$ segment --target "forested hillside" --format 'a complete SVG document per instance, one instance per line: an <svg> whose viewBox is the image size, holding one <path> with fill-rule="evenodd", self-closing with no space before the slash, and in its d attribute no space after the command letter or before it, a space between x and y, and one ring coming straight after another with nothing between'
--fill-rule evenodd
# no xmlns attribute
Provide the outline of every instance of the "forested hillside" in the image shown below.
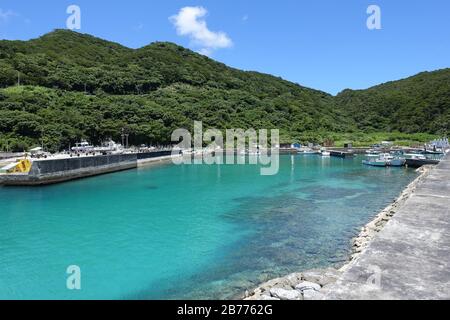
<svg viewBox="0 0 450 320"><path fill-rule="evenodd" d="M402 80L387 83L364 90L345 90L336 97L336 103L345 114L351 115L357 127L362 130L389 131L398 131L408 133L414 133L423 132L444 134L450 130L450 68L437 71L421 73L415 76Z"/></svg>
<svg viewBox="0 0 450 320"><path fill-rule="evenodd" d="M0 127L0 149L21 150L43 142L49 150L63 149L84 138L95 144L107 138L112 138L118 141L123 127L130 135L130 144L169 144L171 132L178 127L191 128L194 120L204 121L206 127L225 128L281 129L282 142L302 141L322 142L326 139L336 140L378 132L401 131L407 133L445 133L449 126L450 93L449 69L435 72L361 91L345 91L336 97L265 74L237 70L171 43L157 43L135 50L90 36L64 30L57 30L32 41L0 41ZM415 135L420 140L430 137L425 135ZM20 76L20 86L16 86Z"/></svg>

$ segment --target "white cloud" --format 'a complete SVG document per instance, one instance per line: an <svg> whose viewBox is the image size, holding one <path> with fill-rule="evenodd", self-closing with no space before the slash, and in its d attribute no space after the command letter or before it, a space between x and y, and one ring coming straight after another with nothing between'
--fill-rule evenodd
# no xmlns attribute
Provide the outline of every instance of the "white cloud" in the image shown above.
<svg viewBox="0 0 450 320"><path fill-rule="evenodd" d="M5 12L4 10L0 8L0 22L6 22L12 17L18 15L11 10L7 10Z"/></svg>
<svg viewBox="0 0 450 320"><path fill-rule="evenodd" d="M222 32L214 32L208 29L207 23L204 19L208 11L203 7L198 6L196 7L185 7L181 9L177 15L173 15L169 19L175 27L179 36L187 36L192 40L192 45L200 47L199 53L210 56L214 50L231 47L233 43L226 33Z"/></svg>

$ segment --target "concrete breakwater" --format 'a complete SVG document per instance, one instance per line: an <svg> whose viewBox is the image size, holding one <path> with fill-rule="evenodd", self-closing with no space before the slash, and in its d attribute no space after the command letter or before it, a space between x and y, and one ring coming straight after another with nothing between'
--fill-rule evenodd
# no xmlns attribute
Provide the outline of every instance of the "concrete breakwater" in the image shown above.
<svg viewBox="0 0 450 320"><path fill-rule="evenodd" d="M27 173L4 174L0 175L0 184L18 186L43 185L52 184L87 177L137 168L138 163L171 156L171 151L158 151L156 152L124 154L77 157L58 159L36 160L32 162L31 170Z"/></svg>
<svg viewBox="0 0 450 320"><path fill-rule="evenodd" d="M433 300L450 299L450 168L450 155L447 155L441 162L423 175L407 199L398 207L393 210L395 214L373 238L356 258L343 270L343 274L325 295L325 299L372 299Z"/></svg>
<svg viewBox="0 0 450 320"><path fill-rule="evenodd" d="M450 273L448 272L450 263L450 226L449 222L450 206L450 159L448 155L437 167L427 166L420 169L421 175L407 187L393 203L379 213L374 219L361 229L360 234L352 240L352 253L348 262L338 270L334 268L313 270L293 274L266 282L250 292L246 292L243 298L247 300L312 300L335 299L450 299Z"/></svg>

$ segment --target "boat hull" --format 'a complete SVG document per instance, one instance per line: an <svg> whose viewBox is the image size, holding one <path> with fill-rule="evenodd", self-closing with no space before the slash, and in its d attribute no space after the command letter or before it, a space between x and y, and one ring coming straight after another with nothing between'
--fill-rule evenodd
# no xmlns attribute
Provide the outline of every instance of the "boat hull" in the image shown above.
<svg viewBox="0 0 450 320"><path fill-rule="evenodd" d="M395 160L390 160L388 164L389 166L396 167L401 167L405 166L406 162L406 160L404 159L393 159Z"/></svg>
<svg viewBox="0 0 450 320"><path fill-rule="evenodd" d="M406 164L408 167L415 168L419 168L425 165L436 165L440 163L440 161L439 160L423 159L406 159Z"/></svg>
<svg viewBox="0 0 450 320"><path fill-rule="evenodd" d="M387 166L387 162L383 161L372 161L364 160L363 163L365 165L376 167L385 167Z"/></svg>

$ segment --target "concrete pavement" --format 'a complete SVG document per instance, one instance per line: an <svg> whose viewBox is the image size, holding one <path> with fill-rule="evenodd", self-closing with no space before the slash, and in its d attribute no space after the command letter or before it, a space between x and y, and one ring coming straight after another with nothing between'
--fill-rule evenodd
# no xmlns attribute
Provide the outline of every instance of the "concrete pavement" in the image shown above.
<svg viewBox="0 0 450 320"><path fill-rule="evenodd" d="M450 299L450 159L448 155L417 187L413 194L397 212L394 216L373 240L368 247L348 268L337 282L327 290L326 299Z"/></svg>

